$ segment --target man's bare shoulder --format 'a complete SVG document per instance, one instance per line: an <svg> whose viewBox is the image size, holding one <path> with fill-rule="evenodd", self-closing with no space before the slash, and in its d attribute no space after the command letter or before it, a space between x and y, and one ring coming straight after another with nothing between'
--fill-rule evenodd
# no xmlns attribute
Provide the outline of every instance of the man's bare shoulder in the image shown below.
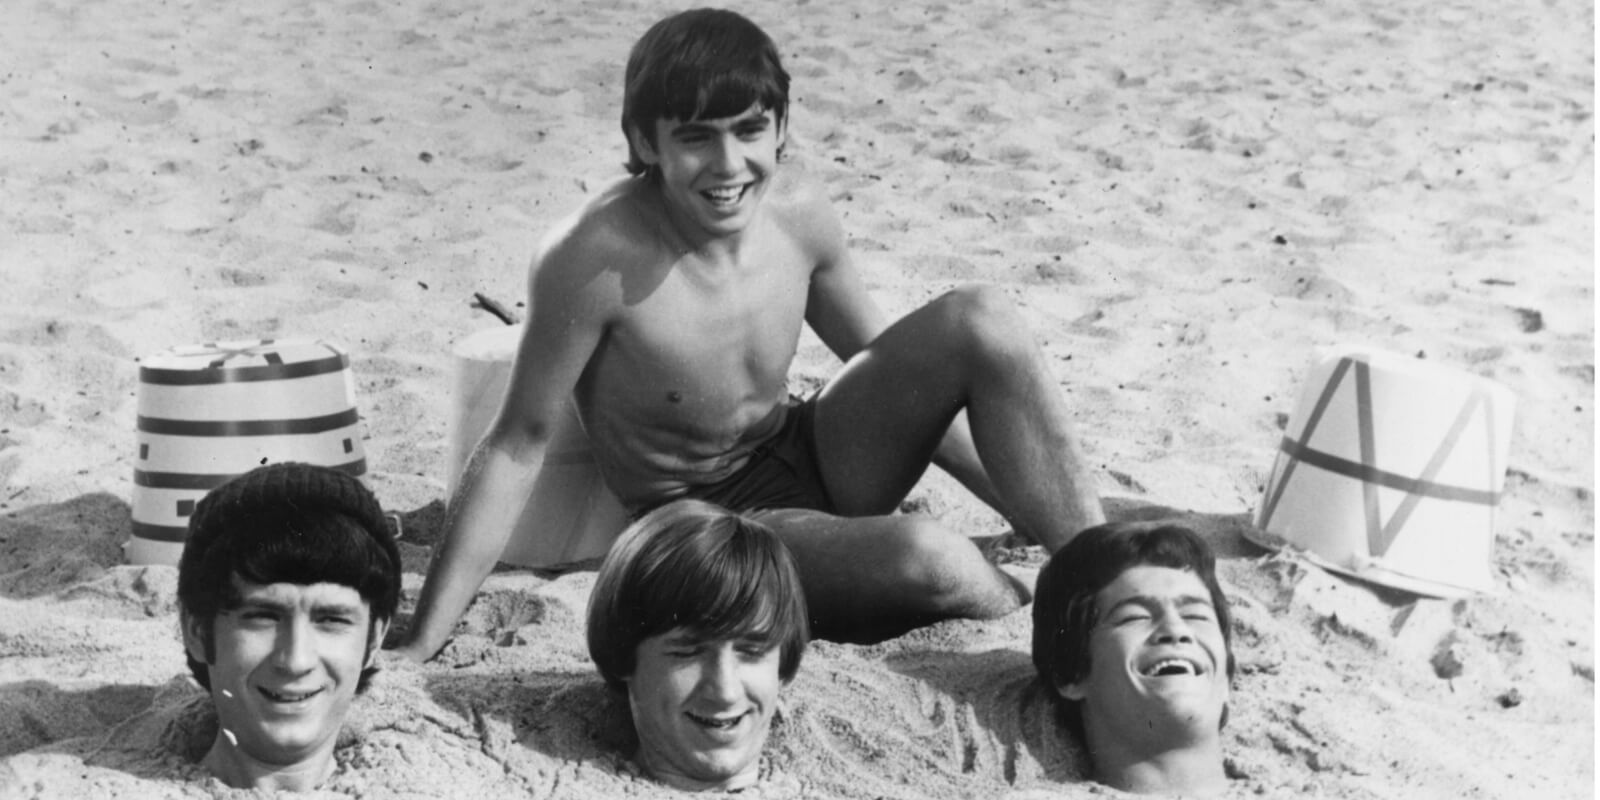
<svg viewBox="0 0 1600 800"><path fill-rule="evenodd" d="M624 178L608 186L554 226L541 242L534 260L534 269L573 269L570 265L594 262L615 263L618 256L639 256L647 253L653 244L646 210L640 201L639 180Z"/></svg>
<svg viewBox="0 0 1600 800"><path fill-rule="evenodd" d="M592 309L600 307L613 308L620 302L624 270L632 272L662 261L660 240L649 204L641 197L642 180L625 178L607 187L554 226L541 240L530 265L529 281L532 292L554 302L581 304Z"/></svg>
<svg viewBox="0 0 1600 800"><path fill-rule="evenodd" d="M797 169L780 170L768 198L774 217L783 228L809 251L819 257L834 253L844 246L843 229L824 185L810 175Z"/></svg>
<svg viewBox="0 0 1600 800"><path fill-rule="evenodd" d="M802 219L819 214L833 215L833 209L824 187L817 179L805 171L790 168L777 170L768 198L785 219Z"/></svg>

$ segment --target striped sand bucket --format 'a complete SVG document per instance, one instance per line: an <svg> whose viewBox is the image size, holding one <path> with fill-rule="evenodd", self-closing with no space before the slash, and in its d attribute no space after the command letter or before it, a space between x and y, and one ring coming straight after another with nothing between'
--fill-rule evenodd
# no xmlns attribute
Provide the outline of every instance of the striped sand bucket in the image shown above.
<svg viewBox="0 0 1600 800"><path fill-rule="evenodd" d="M603 481L586 435L569 400L555 425L540 476L500 559L505 562L528 567L554 567L603 557L628 522L625 509ZM523 327L519 325L486 329L462 339L453 349L456 377L451 425L448 482L452 495L468 457L493 421L503 401Z"/></svg>
<svg viewBox="0 0 1600 800"><path fill-rule="evenodd" d="M1493 590L1492 562L1496 508L1503 489L1516 397L1504 386L1453 368L1381 351L1346 347L1315 364L1282 439L1272 476L1257 511L1256 526L1271 536L1251 537L1268 546L1287 542L1304 548L1312 562L1344 574L1422 595L1452 597Z"/></svg>
<svg viewBox="0 0 1600 800"><path fill-rule="evenodd" d="M347 353L331 343L307 340L251 340L180 346L143 360L140 369L137 406L137 456L132 497L132 537L127 546L127 559L134 564L176 564L181 554L188 521L196 503L209 490L261 464L294 460L337 468L359 477L367 470Z"/></svg>

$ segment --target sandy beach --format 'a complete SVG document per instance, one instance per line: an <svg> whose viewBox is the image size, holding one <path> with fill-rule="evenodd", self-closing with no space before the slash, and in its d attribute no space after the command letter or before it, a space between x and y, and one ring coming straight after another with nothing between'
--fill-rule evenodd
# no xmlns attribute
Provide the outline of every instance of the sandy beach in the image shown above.
<svg viewBox="0 0 1600 800"><path fill-rule="evenodd" d="M1594 793L1594 8L1587 3L1146 0L1112 3L989 0L929 5L752 0L736 7L774 36L793 79L788 164L828 186L871 292L896 316L968 281L1003 286L1033 327L1070 404L1112 519L1179 516L1214 543L1236 617L1237 682L1224 735L1231 797L1578 798ZM194 763L215 734L205 695L187 678L175 616L175 567L126 565L140 360L182 343L269 338L323 338L349 351L371 489L403 521L407 619L444 514L455 342L502 322L472 304L474 292L520 307L529 255L549 227L622 171L621 72L633 39L676 6L650 0L533 4L273 0L227 7L187 1L21 0L0 25L0 647L0 798L231 796ZM1434 600L1337 576L1295 550L1266 550L1245 536L1316 353L1342 343L1376 347L1460 369L1508 386L1519 400L1492 555L1492 593ZM453 643L433 662L381 674L346 727L325 797L671 798L630 764L627 717L588 662L581 622L594 572L504 569L491 576ZM1120 796L1086 781L1083 757L1049 711L1028 659L1027 610L993 622L945 622L875 645L816 642L786 693L756 798L1023 798ZM1031 585L1046 557L947 477L930 473L905 504L983 538L1006 569ZM824 385L838 361L807 332L790 380L797 393Z"/></svg>

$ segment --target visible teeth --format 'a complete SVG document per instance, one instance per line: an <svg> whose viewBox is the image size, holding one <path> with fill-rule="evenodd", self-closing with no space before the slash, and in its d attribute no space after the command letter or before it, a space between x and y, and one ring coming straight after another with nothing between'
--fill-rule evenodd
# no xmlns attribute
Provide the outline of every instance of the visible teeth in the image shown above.
<svg viewBox="0 0 1600 800"><path fill-rule="evenodd" d="M307 699L315 695L316 691L300 694L295 694L275 692L271 690L263 689L261 690L268 698L277 702L294 703Z"/></svg>
<svg viewBox="0 0 1600 800"><path fill-rule="evenodd" d="M729 718L719 720L714 718L701 716L690 712L686 712L689 717L698 723L705 726L721 729L731 728L740 722L743 718L744 714Z"/></svg>
<svg viewBox="0 0 1600 800"><path fill-rule="evenodd" d="M704 193L711 201L721 204L731 203L737 200L742 193L744 187L726 187L706 190Z"/></svg>
<svg viewBox="0 0 1600 800"><path fill-rule="evenodd" d="M1150 666L1145 670L1145 674L1151 676L1190 675L1199 674L1198 665L1191 661L1184 659L1163 659Z"/></svg>

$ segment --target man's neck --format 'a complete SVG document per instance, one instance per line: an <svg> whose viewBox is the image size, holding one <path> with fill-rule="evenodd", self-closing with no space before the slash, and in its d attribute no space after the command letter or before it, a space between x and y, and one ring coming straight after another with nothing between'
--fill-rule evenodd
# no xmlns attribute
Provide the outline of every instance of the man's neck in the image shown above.
<svg viewBox="0 0 1600 800"><path fill-rule="evenodd" d="M220 732L201 764L212 774L231 788L295 792L311 791L321 784L333 773L332 741L309 757L290 765L267 764L252 757L234 744L225 732Z"/></svg>
<svg viewBox="0 0 1600 800"><path fill-rule="evenodd" d="M646 178L649 193L655 208L655 225L658 236L664 247L680 258L692 255L700 262L709 265L737 265L742 247L747 239L746 231L730 234L718 235L701 228L693 218L672 206L661 192L659 183L651 182Z"/></svg>
<svg viewBox="0 0 1600 800"><path fill-rule="evenodd" d="M1123 743L1095 741L1102 738L1089 733L1089 746L1096 781L1127 792L1143 794L1183 794L1187 796L1207 796L1221 793L1226 784L1219 736L1208 736L1163 748L1142 749Z"/></svg>

